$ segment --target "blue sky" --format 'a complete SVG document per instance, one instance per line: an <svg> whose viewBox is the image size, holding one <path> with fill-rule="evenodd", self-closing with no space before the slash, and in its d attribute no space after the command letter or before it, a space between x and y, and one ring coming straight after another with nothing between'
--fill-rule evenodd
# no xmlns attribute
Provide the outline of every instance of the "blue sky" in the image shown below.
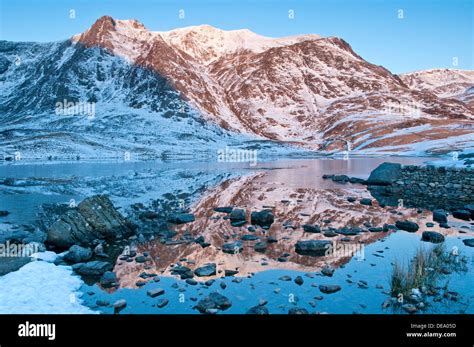
<svg viewBox="0 0 474 347"><path fill-rule="evenodd" d="M119 19L136 18L151 30L166 30L191 25L208 24L224 29L236 29L247 28L259 34L276 37L295 34L314 33L324 36L338 36L349 42L357 53L370 62L384 66L396 73L432 68L449 68L474 69L473 0L259 0L51 0L1 0L0 39L15 41L55 41L65 39L90 27L97 18L106 14ZM71 8L75 10L76 19L69 18ZM178 18L180 9L185 11L185 19ZM294 10L294 19L289 19L288 10ZM399 10L403 10L403 19L399 19ZM452 65L457 60L458 66Z"/></svg>

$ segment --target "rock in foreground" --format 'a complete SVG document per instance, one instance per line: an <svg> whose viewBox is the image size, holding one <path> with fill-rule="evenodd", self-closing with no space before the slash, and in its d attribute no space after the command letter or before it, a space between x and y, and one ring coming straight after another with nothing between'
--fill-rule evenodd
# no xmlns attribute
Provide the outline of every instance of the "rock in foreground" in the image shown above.
<svg viewBox="0 0 474 347"><path fill-rule="evenodd" d="M104 195L97 195L85 199L75 208L71 208L65 213L50 227L47 233L47 243L61 249L66 249L75 244L85 247L91 246L94 240L113 240L123 238L134 233L129 224L116 209L108 197Z"/></svg>

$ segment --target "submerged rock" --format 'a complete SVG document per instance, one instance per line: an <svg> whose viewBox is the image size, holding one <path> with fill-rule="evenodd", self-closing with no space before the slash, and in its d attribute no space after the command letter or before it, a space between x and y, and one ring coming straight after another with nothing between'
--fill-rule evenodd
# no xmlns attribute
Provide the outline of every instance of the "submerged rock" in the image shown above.
<svg viewBox="0 0 474 347"><path fill-rule="evenodd" d="M309 314L307 310L305 308L293 307L289 309L288 314L293 315L304 315Z"/></svg>
<svg viewBox="0 0 474 347"><path fill-rule="evenodd" d="M424 231L422 234L422 240L425 241L435 243L440 243L444 241L445 239L445 238L441 233L433 231Z"/></svg>
<svg viewBox="0 0 474 347"><path fill-rule="evenodd" d="M342 289L341 288L339 285L319 285L319 289L322 293L329 294L337 292Z"/></svg>
<svg viewBox="0 0 474 347"><path fill-rule="evenodd" d="M4 217L10 214L9 211L4 210L0 210L0 217Z"/></svg>
<svg viewBox="0 0 474 347"><path fill-rule="evenodd" d="M464 239L462 240L465 245L470 247L474 247L474 239Z"/></svg>
<svg viewBox="0 0 474 347"><path fill-rule="evenodd" d="M205 314L205 313L209 314L216 313L211 310L225 310L231 307L232 305L231 301L226 297L216 292L213 292L203 299L199 301L197 305L194 308L198 310L201 313Z"/></svg>
<svg viewBox="0 0 474 347"><path fill-rule="evenodd" d="M301 255L316 256L324 256L331 251L332 247L332 242L325 240L308 240L304 241L298 241L295 246L295 252Z"/></svg>
<svg viewBox="0 0 474 347"><path fill-rule="evenodd" d="M165 290L161 288L154 288L156 289L151 289L147 291L147 295L153 298L164 294L165 292Z"/></svg>
<svg viewBox="0 0 474 347"><path fill-rule="evenodd" d="M269 313L268 309L264 306L262 305L258 305L249 309L246 313L246 314L251 315L268 315Z"/></svg>
<svg viewBox="0 0 474 347"><path fill-rule="evenodd" d="M49 229L47 233L47 243L61 249L66 249L76 244L86 247L91 246L94 240L115 240L127 237L133 233L131 226L116 209L108 197L104 195L97 195L85 199L75 208L68 209Z"/></svg>

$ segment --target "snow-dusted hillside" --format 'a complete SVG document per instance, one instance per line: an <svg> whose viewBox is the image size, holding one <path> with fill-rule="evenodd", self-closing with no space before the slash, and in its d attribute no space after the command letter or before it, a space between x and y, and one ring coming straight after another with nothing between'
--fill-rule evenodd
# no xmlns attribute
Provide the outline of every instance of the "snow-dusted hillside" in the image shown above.
<svg viewBox="0 0 474 347"><path fill-rule="evenodd" d="M166 79L154 72L133 64L98 47L90 48L67 41L48 44L2 42L0 46L2 61L6 68L1 75L0 108L1 121L0 132L0 155L12 156L18 151L24 159L29 158L120 158L127 156L131 159L161 158L165 159L210 157L215 160L217 150L229 146L255 146L273 151L290 150L287 146L275 146L264 142L254 143L255 138L232 133L204 120L198 111L192 108L169 83ZM57 102L64 103L64 99L68 102L93 102L93 113L84 107L84 112L69 114L56 112Z"/></svg>
<svg viewBox="0 0 474 347"><path fill-rule="evenodd" d="M216 148L242 144L254 140L272 140L272 149L278 143L289 143L293 146L321 150L343 148L346 143L361 153L412 152L414 148L440 152L473 146L474 111L469 94L459 92L462 88L472 86L472 72L450 73L451 79L427 72L397 76L381 66L371 64L355 53L347 42L339 38L323 38L314 34L280 38L263 37L248 30L225 31L206 25L178 29L166 32L151 32L136 20L118 20L105 16L100 18L86 31L66 41L46 44L0 42L0 80L3 84L0 94L0 103L2 151L10 153L19 150L35 157L45 152L60 156L119 157L127 151L143 157L193 156L202 153L215 153ZM54 115L55 105L65 99L69 101L95 103L95 117Z"/></svg>
<svg viewBox="0 0 474 347"><path fill-rule="evenodd" d="M413 89L432 92L441 97L452 97L461 94L474 85L474 71L453 69L430 69L403 74L399 75L406 85Z"/></svg>

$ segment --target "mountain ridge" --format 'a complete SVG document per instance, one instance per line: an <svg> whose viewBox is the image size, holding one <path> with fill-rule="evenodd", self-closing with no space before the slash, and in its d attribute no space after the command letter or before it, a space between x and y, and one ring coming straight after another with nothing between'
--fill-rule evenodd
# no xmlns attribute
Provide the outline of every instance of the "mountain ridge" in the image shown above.
<svg viewBox="0 0 474 347"><path fill-rule="evenodd" d="M184 103L186 110L226 131L257 139L289 143L312 150L328 150L345 148L340 140L328 145L332 140L343 138L352 148L369 153L395 152L442 151L469 146L474 113L472 94L438 95L439 84L424 88L425 79L418 74L394 74L382 66L371 64L358 55L345 40L334 37L321 37L313 34L280 38L267 38L246 30L225 31L207 25L182 28L165 32L150 32L138 20L117 20L107 15L98 19L89 29L65 42L46 45L41 54L53 57L34 69L17 68L11 62L15 55L8 53L8 43L4 41L0 57L0 78L7 81L8 88L3 90L4 101L0 103L0 111L18 119L29 104L33 111L42 101L67 96L67 91L85 89L80 94L88 100L108 100L112 103L123 99L115 93L104 99L102 86L127 88L128 106L137 109L151 106L151 112L160 112L158 90L151 89L153 79L158 78L160 88L170 88L177 104ZM58 74L58 70L63 82L50 87L50 95L43 95L28 78L48 85L47 74ZM113 72L113 56L122 59L119 65L125 64L119 82ZM106 76L104 81L95 81L84 76L89 68L83 60L88 61L97 72L94 77ZM15 98L15 93L30 95L21 105ZM16 82L9 78L14 69L20 71ZM456 87L470 84L470 80L458 82ZM36 44L30 44L31 48L41 51ZM235 39L235 35L244 36L240 41ZM441 147L433 143L441 139ZM84 88L77 84L84 79ZM138 78L144 74L148 77L143 80ZM209 38L217 32L217 39ZM100 53L88 53L98 49Z"/></svg>

